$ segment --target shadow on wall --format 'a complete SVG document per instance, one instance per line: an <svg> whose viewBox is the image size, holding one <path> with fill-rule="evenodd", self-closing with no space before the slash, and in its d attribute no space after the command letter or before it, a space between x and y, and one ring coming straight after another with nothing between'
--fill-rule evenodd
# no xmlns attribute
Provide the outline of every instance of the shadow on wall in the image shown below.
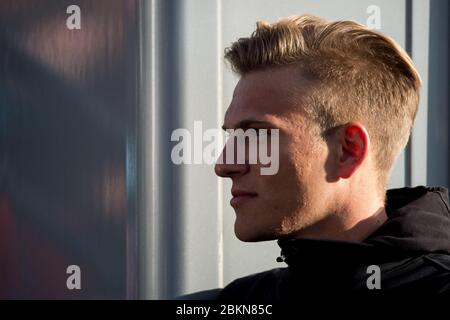
<svg viewBox="0 0 450 320"><path fill-rule="evenodd" d="M9 0L0 2L0 152L2 156L0 164L0 285L0 299L93 298L119 299L127 297L127 220L129 215L135 213L128 210L126 183L126 151L129 132L133 132L137 104L135 100L135 66L137 58L135 6L137 2L119 0L79 1L86 13L82 30L68 30L66 26L66 9L73 1L40 1ZM79 265L82 271L82 290L68 290L66 286L67 266Z"/></svg>

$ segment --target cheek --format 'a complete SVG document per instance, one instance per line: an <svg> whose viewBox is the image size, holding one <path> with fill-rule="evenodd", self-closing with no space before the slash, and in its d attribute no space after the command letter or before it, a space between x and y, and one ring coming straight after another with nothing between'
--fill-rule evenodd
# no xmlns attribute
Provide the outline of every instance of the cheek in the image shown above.
<svg viewBox="0 0 450 320"><path fill-rule="evenodd" d="M321 167L322 159L322 155L318 153L310 151L312 148L299 148L300 142L279 150L280 152L280 166L279 173L270 184L273 189L275 194L285 201L287 205L294 206L303 206L309 193L317 190L317 186L322 178Z"/></svg>
<svg viewBox="0 0 450 320"><path fill-rule="evenodd" d="M293 147L290 149L285 150L283 153L280 153L280 168L283 167L283 174L287 180L292 182L296 181L300 184L311 169L310 167L311 165L307 154L304 149Z"/></svg>
<svg viewBox="0 0 450 320"><path fill-rule="evenodd" d="M279 151L279 169L276 175L260 175L260 165L251 166L251 174L257 182L258 189L264 193L264 203L274 209L282 207L282 208L302 206L308 192L317 189L315 185L321 177L319 172L315 172L320 169L321 157L316 152L312 152L312 148L301 141L286 141L281 140Z"/></svg>
<svg viewBox="0 0 450 320"><path fill-rule="evenodd" d="M304 170L301 159L292 157L292 154L285 152L280 152L279 170L277 174L272 176L263 176L263 188L266 189L267 194L268 204L272 207L288 209L290 207L297 206L304 192Z"/></svg>

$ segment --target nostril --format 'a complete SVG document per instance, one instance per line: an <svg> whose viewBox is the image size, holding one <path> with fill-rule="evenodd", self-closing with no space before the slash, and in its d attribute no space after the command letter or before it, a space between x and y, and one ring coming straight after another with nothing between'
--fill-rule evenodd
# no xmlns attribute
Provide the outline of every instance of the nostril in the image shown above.
<svg viewBox="0 0 450 320"><path fill-rule="evenodd" d="M221 177L225 177L225 169L223 165L221 164L216 164L214 168L215 173L216 175Z"/></svg>
<svg viewBox="0 0 450 320"><path fill-rule="evenodd" d="M248 165L242 164L235 165L225 164L218 164L218 162L215 166L215 172L217 176L224 177L231 177L245 174L250 170Z"/></svg>

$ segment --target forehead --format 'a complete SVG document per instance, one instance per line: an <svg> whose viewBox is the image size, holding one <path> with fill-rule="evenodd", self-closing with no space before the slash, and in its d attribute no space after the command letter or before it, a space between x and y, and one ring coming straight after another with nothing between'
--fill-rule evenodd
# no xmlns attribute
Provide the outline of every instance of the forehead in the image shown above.
<svg viewBox="0 0 450 320"><path fill-rule="evenodd" d="M230 126L246 118L266 120L279 120L295 111L300 111L300 100L304 86L304 82L296 70L292 68L279 68L252 72L243 76L239 81L235 89L231 103L225 115L225 125Z"/></svg>

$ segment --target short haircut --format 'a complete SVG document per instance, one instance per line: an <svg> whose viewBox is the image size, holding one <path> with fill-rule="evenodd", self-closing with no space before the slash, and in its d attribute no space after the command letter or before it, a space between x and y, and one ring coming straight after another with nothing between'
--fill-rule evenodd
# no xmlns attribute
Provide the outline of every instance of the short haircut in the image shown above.
<svg viewBox="0 0 450 320"><path fill-rule="evenodd" d="M273 24L261 21L256 24L257 28L250 37L241 38L225 49L225 57L230 63L233 70L241 76L253 71L292 65L299 70L301 76L312 84L301 99L302 108L312 121L314 127L319 129L323 139L328 131L352 121L359 121L367 128L373 149L378 181L378 188L383 198L391 168L401 151L407 144L418 109L419 95L421 82L420 77L409 56L393 39L353 21L340 21L330 22L311 15L286 17Z"/></svg>

